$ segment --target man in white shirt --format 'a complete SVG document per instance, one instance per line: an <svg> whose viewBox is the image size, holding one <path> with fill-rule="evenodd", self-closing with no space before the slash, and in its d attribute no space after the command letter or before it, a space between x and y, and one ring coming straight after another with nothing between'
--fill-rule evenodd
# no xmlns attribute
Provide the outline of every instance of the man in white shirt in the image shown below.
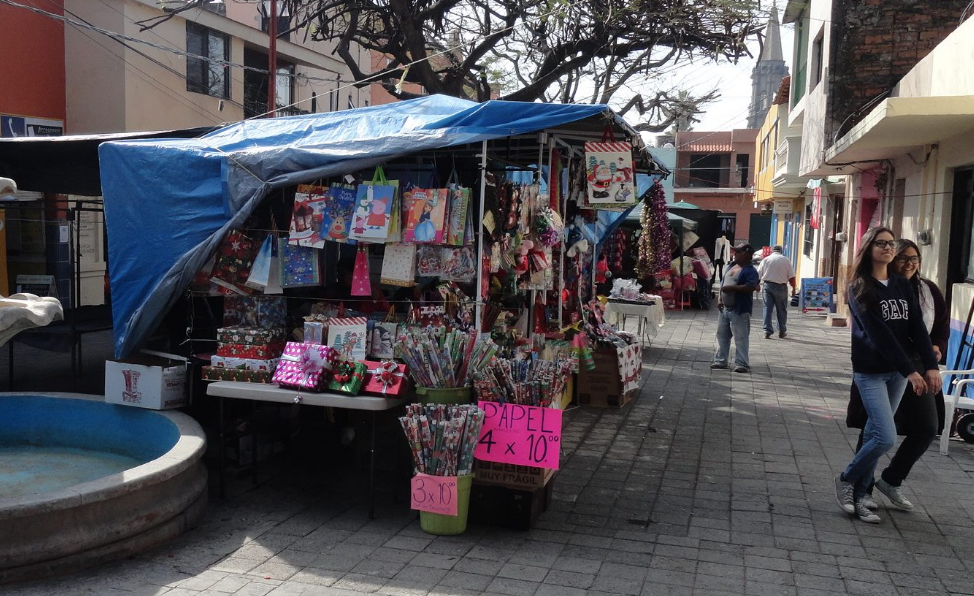
<svg viewBox="0 0 974 596"><path fill-rule="evenodd" d="M779 244L772 248L771 254L763 259L758 268L759 277L763 285L763 303L765 339L770 338L774 331L772 323L772 311L776 309L780 338L785 338L787 333L786 325L787 309L789 298L787 286L791 286L793 295L796 291L796 282L794 269L790 260L782 254L782 248Z"/></svg>

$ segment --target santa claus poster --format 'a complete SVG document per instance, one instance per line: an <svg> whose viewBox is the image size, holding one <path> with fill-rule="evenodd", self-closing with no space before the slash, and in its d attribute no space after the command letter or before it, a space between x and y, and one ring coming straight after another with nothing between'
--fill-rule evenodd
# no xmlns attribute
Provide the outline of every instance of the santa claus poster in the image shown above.
<svg viewBox="0 0 974 596"><path fill-rule="evenodd" d="M636 202L635 183L631 144L626 142L586 142L585 147L585 156L588 206L596 206L600 209L615 208L627 208Z"/></svg>

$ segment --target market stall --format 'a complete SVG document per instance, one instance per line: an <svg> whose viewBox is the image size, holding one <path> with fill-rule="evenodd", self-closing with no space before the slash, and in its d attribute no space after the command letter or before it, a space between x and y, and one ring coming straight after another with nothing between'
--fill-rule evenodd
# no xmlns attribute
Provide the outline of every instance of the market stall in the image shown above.
<svg viewBox="0 0 974 596"><path fill-rule="evenodd" d="M116 356L133 356L176 303L188 296L221 301L216 332L199 347L192 317L187 322L187 343L196 354L215 351L203 372L213 395L257 395L243 385L273 384L294 395L294 401L344 408L339 398L360 395L444 406L409 408L403 423L417 473L453 478L476 471L478 482L504 484L492 472L491 462L524 468L524 476L555 468L535 442L522 450L534 455L512 460L488 450L468 465L462 452L463 440L446 421L469 418L459 406L472 401L545 411L564 405L574 371L596 369L592 354L607 351L618 356L609 366L627 395L638 387L642 361L636 339L604 323L594 287L600 245L621 215L637 204L636 173L663 174L633 130L604 106L472 102L435 96L387 106L236 124L198 139L107 143L100 150L110 253ZM429 524L449 534L460 526ZM487 415L484 433L498 432ZM443 420L439 433L422 430ZM551 475L540 473L542 488Z"/></svg>

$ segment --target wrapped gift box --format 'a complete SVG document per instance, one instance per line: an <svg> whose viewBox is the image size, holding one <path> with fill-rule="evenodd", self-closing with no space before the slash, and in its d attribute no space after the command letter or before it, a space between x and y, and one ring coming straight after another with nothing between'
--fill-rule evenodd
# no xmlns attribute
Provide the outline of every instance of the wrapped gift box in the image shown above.
<svg viewBox="0 0 974 596"><path fill-rule="evenodd" d="M217 331L217 341L221 343L232 343L241 344L262 345L278 343L283 343L285 336L285 332L283 328L270 328L235 326L220 328Z"/></svg>
<svg viewBox="0 0 974 596"><path fill-rule="evenodd" d="M288 342L286 346L273 376L273 381L283 387L287 387L317 391L324 388L330 372L335 368L337 355L333 349L327 346L306 343Z"/></svg>
<svg viewBox="0 0 974 596"><path fill-rule="evenodd" d="M253 296L227 296L224 300L224 312L223 323L225 327L238 326L267 328L285 328L287 308L286 297L279 296L255 295Z"/></svg>
<svg viewBox="0 0 974 596"><path fill-rule="evenodd" d="M266 344L249 344L227 343L219 343L217 350L217 356L245 359L267 360L278 358L281 354L284 346L280 343Z"/></svg>
<svg viewBox="0 0 974 596"><path fill-rule="evenodd" d="M364 361L367 371L366 380L363 389L363 393L386 397L403 397L409 390L410 386L406 366L390 360L380 362L374 361Z"/></svg>
<svg viewBox="0 0 974 596"><path fill-rule="evenodd" d="M211 357L211 365L220 368L229 368L260 371L274 372L278 363L278 359L270 359L264 360L229 357L215 355Z"/></svg>
<svg viewBox="0 0 974 596"><path fill-rule="evenodd" d="M265 370L251 370L232 368L228 368L213 366L203 366L201 369L203 379L213 381L232 381L256 383L271 383L272 372Z"/></svg>
<svg viewBox="0 0 974 596"><path fill-rule="evenodd" d="M332 378L328 383L328 389L332 391L353 395L357 395L361 390L364 384L366 373L366 366L363 362L347 361L341 361L337 365L333 374Z"/></svg>

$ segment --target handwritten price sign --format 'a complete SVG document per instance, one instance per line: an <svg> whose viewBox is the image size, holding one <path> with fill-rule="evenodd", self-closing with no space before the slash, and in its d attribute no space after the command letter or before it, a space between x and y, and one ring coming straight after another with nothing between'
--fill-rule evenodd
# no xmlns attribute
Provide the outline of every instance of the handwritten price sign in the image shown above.
<svg viewBox="0 0 974 596"><path fill-rule="evenodd" d="M475 455L479 460L555 469L559 469L561 435L562 431L562 411L558 409L480 401L478 406L486 413L479 441L475 449Z"/></svg>
<svg viewBox="0 0 974 596"><path fill-rule="evenodd" d="M458 513L457 492L457 476L435 476L423 474L418 474L411 480L411 509L455 517Z"/></svg>

